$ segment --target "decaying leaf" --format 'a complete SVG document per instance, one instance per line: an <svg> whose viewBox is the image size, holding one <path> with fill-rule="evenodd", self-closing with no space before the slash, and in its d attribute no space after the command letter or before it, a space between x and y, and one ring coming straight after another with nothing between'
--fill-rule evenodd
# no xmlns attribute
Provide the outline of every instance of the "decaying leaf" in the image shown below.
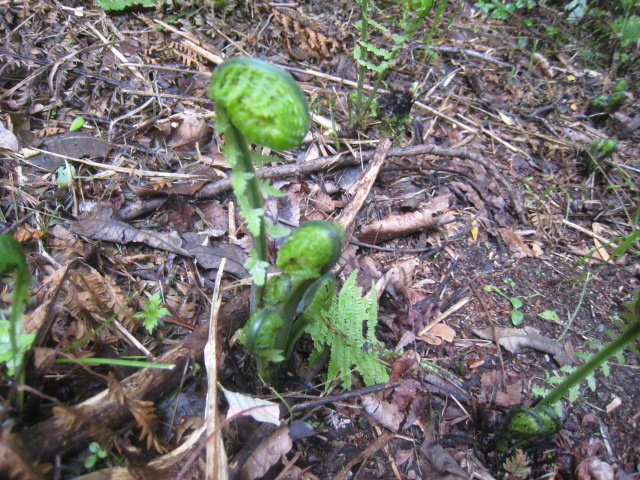
<svg viewBox="0 0 640 480"><path fill-rule="evenodd" d="M228 390L223 387L221 387L229 404L227 415L227 419L237 415L246 415L250 416L259 422L264 422L271 423L275 425L280 425L280 413L278 404L264 400Z"/></svg>
<svg viewBox="0 0 640 480"><path fill-rule="evenodd" d="M240 246L223 243L210 244L206 235L202 235L195 232L184 232L181 237L185 240L183 247L191 253L196 259L199 265L206 269L218 269L222 258L226 258L225 271L234 275L239 278L246 278L248 274L247 270L243 266L248 256Z"/></svg>
<svg viewBox="0 0 640 480"><path fill-rule="evenodd" d="M377 221L363 227L357 237L360 240L364 242L376 243L385 241L399 236L409 234L430 227L434 227L452 220L453 216L442 213L449 208L453 196L450 194L436 196L420 210L400 215L393 215L383 220Z"/></svg>
<svg viewBox="0 0 640 480"><path fill-rule="evenodd" d="M502 373L498 370L491 370L483 373L481 377L482 393L481 398L487 401L494 401L497 406L508 407L522 404L522 399L523 382L521 378L505 378L505 385L501 385L502 381Z"/></svg>
<svg viewBox="0 0 640 480"><path fill-rule="evenodd" d="M241 480L255 480L263 477L271 467L277 463L280 459L290 451L293 445L287 425L276 429L266 438L261 442L246 461L240 470L239 475Z"/></svg>
<svg viewBox="0 0 640 480"><path fill-rule="evenodd" d="M503 463L504 470L516 478L528 478L531 473L531 466L530 468L531 461L525 452L521 449L517 449L514 454Z"/></svg>
<svg viewBox="0 0 640 480"><path fill-rule="evenodd" d="M463 470L452 456L441 446L437 443L432 441L425 441L422 445L420 449L421 454L427 459L432 470L423 474L425 478L437 479L448 474L465 479L469 478L469 475Z"/></svg>
<svg viewBox="0 0 640 480"><path fill-rule="evenodd" d="M531 242L531 246L527 245L519 234L507 228L497 228L498 232L503 240L507 245L510 251L515 258L523 258L527 257L536 258L541 258L544 254L539 242Z"/></svg>
<svg viewBox="0 0 640 480"><path fill-rule="evenodd" d="M487 340L495 340L501 346L511 353L519 353L525 349L529 348L544 352L553 356L559 365L570 365L575 362L568 353L564 345L548 337L541 335L538 330L532 327L516 328L473 328L472 331L481 338Z"/></svg>
<svg viewBox="0 0 640 480"><path fill-rule="evenodd" d="M91 157L89 158L103 157L107 154L109 143L105 140L80 132L69 132L50 136L44 139L44 144L41 149L52 153L41 153L30 158L29 162L53 172L59 167L65 164L65 159L57 155L60 155L75 158Z"/></svg>
<svg viewBox="0 0 640 480"><path fill-rule="evenodd" d="M15 134L6 128L2 122L0 122L0 151L18 152L19 148L19 143L17 138Z"/></svg>
<svg viewBox="0 0 640 480"><path fill-rule="evenodd" d="M382 425L387 428L395 432L399 430L401 423L405 416L400 412L397 404L391 403L381 399L376 395L367 395L362 398L362 403L364 410Z"/></svg>
<svg viewBox="0 0 640 480"><path fill-rule="evenodd" d="M195 143L204 141L210 132L210 127L203 117L201 116L191 114L184 116L177 128L174 129L167 140L167 146L173 149L183 149L186 147L192 148Z"/></svg>
<svg viewBox="0 0 640 480"><path fill-rule="evenodd" d="M144 243L153 248L172 252L188 257L192 256L188 251L182 248L182 241L177 232L173 231L167 234L158 232L138 229L126 223L116 220L111 217L111 208L98 210L91 218L86 218L81 220L70 222L70 228L74 233L88 237L95 240L108 241L121 244L136 243Z"/></svg>

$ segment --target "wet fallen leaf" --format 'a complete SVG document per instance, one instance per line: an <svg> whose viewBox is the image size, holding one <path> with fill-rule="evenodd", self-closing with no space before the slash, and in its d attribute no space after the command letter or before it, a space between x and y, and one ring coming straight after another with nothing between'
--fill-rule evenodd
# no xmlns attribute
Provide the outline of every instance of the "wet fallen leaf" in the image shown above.
<svg viewBox="0 0 640 480"><path fill-rule="evenodd" d="M280 413L278 404L239 393L230 391L221 386L229 405L227 418L237 415L247 415L259 422L271 423L275 425L280 425Z"/></svg>
<svg viewBox="0 0 640 480"><path fill-rule="evenodd" d="M381 399L375 395L367 395L362 398L362 402L364 410L383 426L395 432L399 431L400 425L404 418L404 415L399 410L398 406L396 405Z"/></svg>
<svg viewBox="0 0 640 480"><path fill-rule="evenodd" d="M285 455L290 451L293 445L287 426L282 426L274 431L258 445L246 461L240 470L239 474L240 480L255 480L263 477L269 470L274 465Z"/></svg>
<svg viewBox="0 0 640 480"><path fill-rule="evenodd" d="M399 215L394 215L382 220L374 222L363 227L357 236L360 241L375 243L382 242L399 236L409 234L430 227L436 226L450 221L453 217L442 213L449 208L453 196L450 194L445 194L434 198L421 209L410 213Z"/></svg>
<svg viewBox="0 0 640 480"><path fill-rule="evenodd" d="M247 270L243 266L247 258L247 254L240 246L216 242L213 245L208 242L207 235L194 232L184 232L181 236L185 241L183 248L189 251L196 259L202 267L209 270L218 268L222 258L226 258L225 271L234 275L239 278L246 278L248 274Z"/></svg>
<svg viewBox="0 0 640 480"><path fill-rule="evenodd" d="M481 338L487 340L495 340L501 346L511 353L518 353L523 351L524 349L529 348L547 353L553 356L559 365L572 365L574 361L561 343L542 335L535 328L527 327L521 329L515 328L473 328L472 331Z"/></svg>
<svg viewBox="0 0 640 480"><path fill-rule="evenodd" d="M182 240L176 232L164 233L138 229L126 223L116 220L111 217L111 208L106 208L94 213L92 217L70 222L70 228L75 234L82 235L95 240L108 241L121 244L136 243L145 243L151 247L179 254L188 257L192 256L188 251L182 248Z"/></svg>
<svg viewBox="0 0 640 480"><path fill-rule="evenodd" d="M468 474L463 470L452 456L441 446L435 442L429 442L425 441L422 445L420 449L421 454L428 460L429 465L432 469L432 472L425 472L424 477L435 480L443 477L448 474L465 479L469 478Z"/></svg>

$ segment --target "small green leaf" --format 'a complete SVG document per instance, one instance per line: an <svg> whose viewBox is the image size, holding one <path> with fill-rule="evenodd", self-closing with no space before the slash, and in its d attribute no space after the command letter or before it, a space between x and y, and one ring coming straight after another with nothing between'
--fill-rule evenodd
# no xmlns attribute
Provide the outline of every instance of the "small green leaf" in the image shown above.
<svg viewBox="0 0 640 480"><path fill-rule="evenodd" d="M286 194L274 187L268 179L260 179L259 182L261 192L264 197L286 197Z"/></svg>
<svg viewBox="0 0 640 480"><path fill-rule="evenodd" d="M595 378L593 374L592 374L587 377L586 378L587 384L590 390L594 392L596 391L596 382Z"/></svg>
<svg viewBox="0 0 640 480"><path fill-rule="evenodd" d="M523 306L523 302L517 297L510 297L509 300L515 310L519 309Z"/></svg>
<svg viewBox="0 0 640 480"><path fill-rule="evenodd" d="M69 163L70 162L65 161L65 165L59 167L56 172L56 184L61 187L67 186L72 182L74 177L75 177L76 171L75 167Z"/></svg>
<svg viewBox="0 0 640 480"><path fill-rule="evenodd" d="M266 273L269 266L268 262L258 259L255 250L251 254L245 263L244 266L249 272L253 279L253 281L256 285L261 286L265 284Z"/></svg>
<svg viewBox="0 0 640 480"><path fill-rule="evenodd" d="M270 221L265 221L266 231L268 235L275 238L284 237L290 234L291 230L287 228L277 225Z"/></svg>
<svg viewBox="0 0 640 480"><path fill-rule="evenodd" d="M514 310L511 315L511 318L513 325L518 325L522 323L524 317L522 312L518 310Z"/></svg>
<svg viewBox="0 0 640 480"><path fill-rule="evenodd" d="M553 321L558 321L560 320L558 315L555 311L551 310L546 310L542 312L537 315L546 320Z"/></svg>
<svg viewBox="0 0 640 480"><path fill-rule="evenodd" d="M72 132L76 131L83 127L85 123L85 121L84 117L79 116L74 119L71 124L68 131Z"/></svg>

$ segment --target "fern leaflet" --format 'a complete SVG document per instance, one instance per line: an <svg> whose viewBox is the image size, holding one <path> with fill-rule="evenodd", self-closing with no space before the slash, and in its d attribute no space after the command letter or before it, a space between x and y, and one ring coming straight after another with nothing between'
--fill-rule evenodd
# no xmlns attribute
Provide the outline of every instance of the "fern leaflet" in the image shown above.
<svg viewBox="0 0 640 480"><path fill-rule="evenodd" d="M377 300L374 288L367 296L363 297L361 288L356 285L356 272L353 272L346 281L339 294L334 297L328 310L320 308L308 308L303 314L308 322L306 330L314 339L314 358L327 347L331 351L327 375L327 385L336 378L343 383L344 388L349 389L352 384L351 372L354 366L361 375L365 384L370 385L387 381L389 377L385 366L375 352L384 349L383 344L375 336L377 321Z"/></svg>

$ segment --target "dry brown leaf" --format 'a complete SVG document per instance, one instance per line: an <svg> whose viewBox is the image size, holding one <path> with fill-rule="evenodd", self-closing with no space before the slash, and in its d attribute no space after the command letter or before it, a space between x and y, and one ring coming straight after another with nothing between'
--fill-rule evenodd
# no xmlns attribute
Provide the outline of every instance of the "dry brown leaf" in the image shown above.
<svg viewBox="0 0 640 480"><path fill-rule="evenodd" d="M416 337L417 340L420 340L432 345L441 345L443 340L449 343L451 343L455 337L455 332L452 328L444 324L440 323L435 325L427 331L424 335Z"/></svg>
<svg viewBox="0 0 640 480"><path fill-rule="evenodd" d="M367 395L362 398L363 409L383 426L395 432L399 430L401 424L404 418L404 414L401 413L397 405L380 399L377 395Z"/></svg>
<svg viewBox="0 0 640 480"><path fill-rule="evenodd" d="M257 446L240 470L239 475L241 480L255 480L264 476L270 468L278 462L285 455L290 451L293 445L289 433L287 426L283 426L276 429L265 439Z"/></svg>
<svg viewBox="0 0 640 480"><path fill-rule="evenodd" d="M95 240L109 241L121 244L136 243L144 243L153 248L172 252L188 257L192 256L188 251L182 248L182 241L177 232L173 231L167 234L158 232L138 229L126 223L116 220L111 217L111 209L107 208L93 214L92 218L86 218L81 220L70 222L70 228L74 233L88 237Z"/></svg>
<svg viewBox="0 0 640 480"><path fill-rule="evenodd" d="M439 225L452 219L451 215L440 215L449 208L453 196L450 194L436 196L420 210L400 215L391 216L379 221L374 222L363 227L357 237L360 241L374 243L382 242L403 235L412 233L422 229Z"/></svg>
<svg viewBox="0 0 640 480"><path fill-rule="evenodd" d="M498 228L497 230L504 241L515 258L523 258L527 257L536 258L541 258L544 252L542 250L539 243L533 241L531 246L527 246L519 234L507 228Z"/></svg>
<svg viewBox="0 0 640 480"><path fill-rule="evenodd" d="M575 473L577 480L614 480L615 477L613 468L607 463L595 457L590 457L581 461L576 468Z"/></svg>
<svg viewBox="0 0 640 480"><path fill-rule="evenodd" d="M495 397L495 403L499 406L508 407L522 404L522 391L523 383L521 378L505 378L505 388L501 388L502 375L499 370L491 370L483 373L481 377L482 393L485 400L489 401Z"/></svg>
<svg viewBox="0 0 640 480"><path fill-rule="evenodd" d="M178 149L187 147L192 148L195 143L201 142L209 135L210 129L208 122L201 116L191 114L184 117L177 128L173 130L167 141L167 146L173 149Z"/></svg>
<svg viewBox="0 0 640 480"><path fill-rule="evenodd" d="M7 151L17 153L20 148L18 140L15 134L6 128L2 122L0 122L0 151Z"/></svg>
<svg viewBox="0 0 640 480"><path fill-rule="evenodd" d="M110 144L105 140L97 138L85 133L77 132L67 132L62 134L46 137L44 140L44 144L41 149L58 155L54 155L47 153L41 153L30 158L29 162L51 171L55 171L59 167L65 164L65 159L59 156L61 155L73 158L80 158L87 157L91 158L100 157L104 157L107 153Z"/></svg>
<svg viewBox="0 0 640 480"><path fill-rule="evenodd" d="M544 352L553 356L559 365L570 365L575 363L561 343L550 338L542 335L535 328L527 327L521 329L517 328L496 328L489 327L485 328L472 328L472 331L481 338L487 340L497 341L499 345L512 353L519 353L525 349L529 348Z"/></svg>

